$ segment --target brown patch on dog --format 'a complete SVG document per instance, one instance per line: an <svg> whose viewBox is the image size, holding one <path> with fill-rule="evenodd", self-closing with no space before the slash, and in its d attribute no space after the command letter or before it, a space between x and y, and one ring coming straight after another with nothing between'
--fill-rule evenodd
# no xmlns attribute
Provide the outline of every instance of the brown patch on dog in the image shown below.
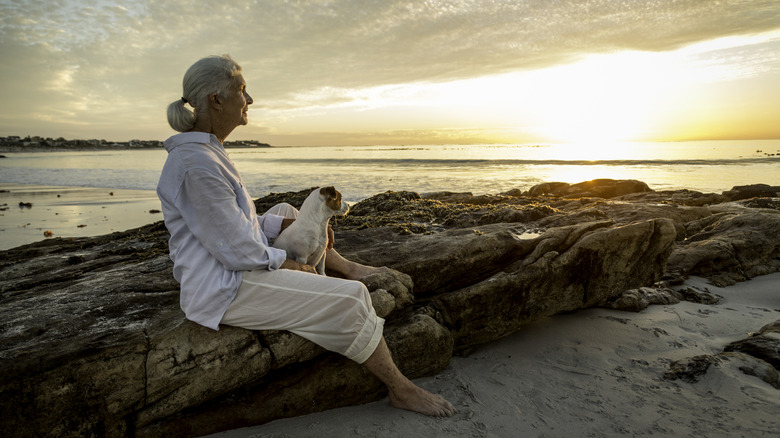
<svg viewBox="0 0 780 438"><path fill-rule="evenodd" d="M342 197L340 193L332 186L327 187L320 188L320 194L326 196L326 205L333 210L336 211L340 210L342 202Z"/></svg>

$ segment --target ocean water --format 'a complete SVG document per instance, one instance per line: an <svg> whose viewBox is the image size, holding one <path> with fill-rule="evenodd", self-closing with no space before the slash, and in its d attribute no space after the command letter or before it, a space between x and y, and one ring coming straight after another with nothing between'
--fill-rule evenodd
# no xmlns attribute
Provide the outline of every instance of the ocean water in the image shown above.
<svg viewBox="0 0 780 438"><path fill-rule="evenodd" d="M257 198L273 192L297 191L315 186L334 185L348 202L356 202L387 190L424 193L439 191L470 192L476 195L502 193L514 189L527 190L538 183L559 181L574 183L600 178L644 180L653 190L689 189L707 193L719 193L738 185L758 183L780 186L780 140L767 141L664 143L628 143L609 145L481 145L325 147L282 147L251 149L229 149L229 154L241 173L251 194ZM130 229L161 220L160 205L154 190L167 153L163 149L77 152L4 153L0 161L0 251L47 238L93 236Z"/></svg>
<svg viewBox="0 0 780 438"><path fill-rule="evenodd" d="M599 178L644 180L653 190L687 189L718 193L737 185L760 183L780 185L780 140L752 140L747 141L670 142L666 143L625 143L606 145L494 145L280 147L249 149L229 149L230 156L240 171L251 194L257 198L272 192L295 191L315 186L334 185L351 203L390 190L408 190L423 193L437 191L471 192L475 194L497 194L514 189L527 190L535 184L556 181L574 183ZM166 156L165 150L123 150L117 151L8 153L0 161L0 183L142 190L153 191Z"/></svg>

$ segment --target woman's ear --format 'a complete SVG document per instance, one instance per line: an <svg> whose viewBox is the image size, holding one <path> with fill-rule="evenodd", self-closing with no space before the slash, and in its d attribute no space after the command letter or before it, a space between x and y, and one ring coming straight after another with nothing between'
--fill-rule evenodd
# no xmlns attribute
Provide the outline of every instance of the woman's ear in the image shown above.
<svg viewBox="0 0 780 438"><path fill-rule="evenodd" d="M209 106L214 109L220 111L222 110L222 103L221 99L217 93L212 93L208 95Z"/></svg>

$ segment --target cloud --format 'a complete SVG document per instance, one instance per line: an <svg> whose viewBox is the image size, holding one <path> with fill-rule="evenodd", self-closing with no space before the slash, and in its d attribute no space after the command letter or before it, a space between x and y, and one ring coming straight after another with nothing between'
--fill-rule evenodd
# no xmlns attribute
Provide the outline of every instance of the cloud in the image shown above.
<svg viewBox="0 0 780 438"><path fill-rule="evenodd" d="M1 90L16 107L1 114L3 131L13 130L7 123L25 123L22 114L58 114L63 123L94 119L98 127L132 116L134 129L144 129L155 135L169 132L163 116L165 105L179 96L183 72L198 58L211 54L229 53L240 62L257 105L270 109L312 105L311 97L320 105L348 102L352 97L347 90L413 83L435 83L546 67L579 59L588 54L627 50L665 51L724 36L764 33L780 27L780 4L776 1L583 1L514 0L386 1L338 0L332 1L218 0L194 2L186 0L108 2L103 0L32 0L21 2L0 0L0 39L2 43Z"/></svg>

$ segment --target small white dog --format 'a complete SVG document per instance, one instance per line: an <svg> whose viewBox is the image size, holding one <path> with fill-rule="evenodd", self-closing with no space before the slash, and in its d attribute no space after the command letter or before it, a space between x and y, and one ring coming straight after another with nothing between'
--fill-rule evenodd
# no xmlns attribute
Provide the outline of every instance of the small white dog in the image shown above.
<svg viewBox="0 0 780 438"><path fill-rule="evenodd" d="M295 221L289 226L275 239L273 246L285 250L288 258L303 264L313 265L319 274L325 275L326 248L328 241L328 222L332 216L343 215L349 211L349 205L342 200L341 193L331 186L330 187L316 188L312 191L303 203Z"/></svg>

